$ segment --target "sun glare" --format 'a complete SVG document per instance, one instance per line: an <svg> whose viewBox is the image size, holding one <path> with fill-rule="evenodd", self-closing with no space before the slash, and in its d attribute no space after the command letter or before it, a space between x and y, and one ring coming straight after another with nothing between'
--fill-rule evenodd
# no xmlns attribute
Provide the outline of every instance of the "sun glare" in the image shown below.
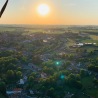
<svg viewBox="0 0 98 98"><path fill-rule="evenodd" d="M48 14L49 14L50 10L49 6L45 4L40 4L42 5L39 5L37 9L38 13L42 16L44 16Z"/></svg>

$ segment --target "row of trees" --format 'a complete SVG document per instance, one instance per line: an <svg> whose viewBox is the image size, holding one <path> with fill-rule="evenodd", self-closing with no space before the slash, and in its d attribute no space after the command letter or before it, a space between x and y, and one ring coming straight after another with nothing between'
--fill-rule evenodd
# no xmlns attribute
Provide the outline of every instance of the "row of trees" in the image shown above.
<svg viewBox="0 0 98 98"><path fill-rule="evenodd" d="M17 54L13 51L1 51L0 54L0 94L1 94L6 97L7 97L6 94L6 87L11 84L15 84L22 76L22 71L21 67L18 66L19 62L18 64L18 58L14 55Z"/></svg>
<svg viewBox="0 0 98 98"><path fill-rule="evenodd" d="M43 97L48 96L52 98L64 98L65 94L67 93L66 88L68 88L68 87L72 89L73 88L77 90L81 90L83 86L80 80L80 78L81 78L79 74L68 74L68 72L67 71L63 72L55 73L53 75L48 77L44 79L42 78L38 78L36 73L35 75L34 73L29 76L28 81L27 89L30 89L40 91L40 94L37 94L38 97L38 95Z"/></svg>

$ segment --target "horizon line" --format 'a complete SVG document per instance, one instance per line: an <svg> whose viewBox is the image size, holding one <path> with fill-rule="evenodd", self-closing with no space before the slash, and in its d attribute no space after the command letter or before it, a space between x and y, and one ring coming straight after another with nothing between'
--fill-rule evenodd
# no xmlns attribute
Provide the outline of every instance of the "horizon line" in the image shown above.
<svg viewBox="0 0 98 98"><path fill-rule="evenodd" d="M98 24L0 24L1 25L27 25L40 26L46 26L44 25L49 26L53 25L56 26L98 26Z"/></svg>

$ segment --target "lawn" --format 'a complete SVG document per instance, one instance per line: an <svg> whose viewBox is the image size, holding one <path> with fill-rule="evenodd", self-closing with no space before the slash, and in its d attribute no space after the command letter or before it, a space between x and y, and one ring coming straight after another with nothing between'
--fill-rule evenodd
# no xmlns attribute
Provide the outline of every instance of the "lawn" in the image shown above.
<svg viewBox="0 0 98 98"><path fill-rule="evenodd" d="M84 87L87 88L92 86L93 82L93 80L94 76L88 76L90 77L85 77L81 79L81 81Z"/></svg>
<svg viewBox="0 0 98 98"><path fill-rule="evenodd" d="M86 43L97 43L98 45L98 40L88 39L84 39L86 40L82 40L81 42Z"/></svg>
<svg viewBox="0 0 98 98"><path fill-rule="evenodd" d="M68 46L66 47L73 46L76 42L74 40L67 38L68 41L66 45Z"/></svg>
<svg viewBox="0 0 98 98"><path fill-rule="evenodd" d="M85 49L89 52L94 50L98 50L98 46L84 46L79 48L84 49Z"/></svg>
<svg viewBox="0 0 98 98"><path fill-rule="evenodd" d="M98 88L96 89L91 89L87 90L87 93L93 97L94 98L98 98Z"/></svg>
<svg viewBox="0 0 98 98"><path fill-rule="evenodd" d="M90 77L86 77L81 80L82 83L85 89L85 93L88 95L92 96L94 98L98 98L98 88L94 88L93 84L93 80L94 76L88 76Z"/></svg>
<svg viewBox="0 0 98 98"><path fill-rule="evenodd" d="M90 35L90 37L94 40L98 40L98 36L96 35Z"/></svg>

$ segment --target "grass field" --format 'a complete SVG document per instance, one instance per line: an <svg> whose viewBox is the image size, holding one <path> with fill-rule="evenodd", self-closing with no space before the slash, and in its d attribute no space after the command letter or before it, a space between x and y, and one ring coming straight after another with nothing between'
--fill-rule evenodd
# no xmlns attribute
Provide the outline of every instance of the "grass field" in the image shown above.
<svg viewBox="0 0 98 98"><path fill-rule="evenodd" d="M93 39L91 40L98 40L98 36L96 35L91 35L89 36Z"/></svg>
<svg viewBox="0 0 98 98"><path fill-rule="evenodd" d="M67 41L68 39L67 45L66 43L67 47L72 46L75 44L75 41L68 38Z"/></svg>
<svg viewBox="0 0 98 98"><path fill-rule="evenodd" d="M82 83L85 88L91 87L92 85L94 76L88 76L90 77L86 77L81 80Z"/></svg>
<svg viewBox="0 0 98 98"><path fill-rule="evenodd" d="M98 98L98 88L94 88L93 84L93 80L94 76L88 76L90 77L86 77L81 80L82 83L85 88L86 88L85 93L88 95L92 96L92 98Z"/></svg>
<svg viewBox="0 0 98 98"><path fill-rule="evenodd" d="M10 32L11 31L15 31L16 29L16 28L8 26L0 26L0 32L9 31Z"/></svg>
<svg viewBox="0 0 98 98"><path fill-rule="evenodd" d="M98 45L97 47L95 46L85 46L81 47L81 49L85 49L89 52L94 50L98 50Z"/></svg>

